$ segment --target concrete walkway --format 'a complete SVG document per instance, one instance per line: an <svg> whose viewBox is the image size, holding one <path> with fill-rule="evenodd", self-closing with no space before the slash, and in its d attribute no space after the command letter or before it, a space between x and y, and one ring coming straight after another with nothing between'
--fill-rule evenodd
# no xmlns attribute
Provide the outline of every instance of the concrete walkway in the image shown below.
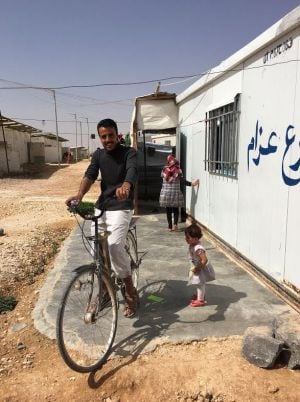
<svg viewBox="0 0 300 402"><path fill-rule="evenodd" d="M138 245L139 251L149 250L140 267L140 275L139 290L141 305L138 316L132 319L125 319L122 314L122 302L120 307L117 333L114 350L115 354L124 356L129 353L137 354L152 349L157 343L187 341L212 336L219 337L235 335L242 335L247 327L271 323L274 318L294 319L298 314L268 289L223 254L220 250L203 240L208 256L216 271L216 281L207 284L207 299L208 303L205 307L193 308L189 306L189 301L194 290L192 286L187 286L188 263L187 258L187 246L184 239L183 224L180 231L171 233L166 230L166 219L164 214L142 215L138 222ZM39 299L32 314L35 326L39 331L51 339L55 339L55 325L57 312L64 289L72 274L73 269L91 260L81 241L81 233L77 227L64 243L60 253L56 259L55 264L39 294ZM151 300L151 294L162 298L159 302Z"/></svg>

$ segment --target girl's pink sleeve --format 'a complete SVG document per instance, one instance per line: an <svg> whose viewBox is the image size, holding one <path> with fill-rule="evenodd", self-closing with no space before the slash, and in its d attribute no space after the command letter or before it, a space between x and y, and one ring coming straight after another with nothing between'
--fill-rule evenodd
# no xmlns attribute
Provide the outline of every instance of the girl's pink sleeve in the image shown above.
<svg viewBox="0 0 300 402"><path fill-rule="evenodd" d="M198 243L195 247L194 252L195 250L195 254L199 256L200 255L204 253L205 255L205 250L203 246L199 244Z"/></svg>

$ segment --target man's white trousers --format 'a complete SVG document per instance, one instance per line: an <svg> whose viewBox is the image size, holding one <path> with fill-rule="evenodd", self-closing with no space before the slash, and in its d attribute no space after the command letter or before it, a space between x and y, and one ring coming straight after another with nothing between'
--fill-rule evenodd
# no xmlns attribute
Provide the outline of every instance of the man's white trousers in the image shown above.
<svg viewBox="0 0 300 402"><path fill-rule="evenodd" d="M133 212L132 210L120 210L116 211L106 211L98 221L99 228L99 232L103 231L107 231L111 232L108 238L108 244L110 255L112 268L121 279L125 278L131 275L130 260L125 248L127 232L128 232L129 226ZM95 208L95 215L99 215L101 211ZM91 232L94 235L94 224L92 221Z"/></svg>

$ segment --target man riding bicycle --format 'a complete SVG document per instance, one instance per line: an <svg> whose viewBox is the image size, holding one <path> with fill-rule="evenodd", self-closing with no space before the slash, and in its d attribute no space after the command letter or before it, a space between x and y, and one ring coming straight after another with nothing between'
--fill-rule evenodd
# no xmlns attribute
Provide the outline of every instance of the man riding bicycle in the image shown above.
<svg viewBox="0 0 300 402"><path fill-rule="evenodd" d="M108 243L112 268L123 281L125 286L125 301L124 316L130 318L136 314L138 303L138 296L137 291L133 285L131 274L130 260L125 250L126 237L133 212L133 199L134 189L137 179L137 156L136 152L133 148L123 146L119 143L117 123L111 119L104 119L99 122L97 126L97 130L103 149L98 148L95 152L81 182L77 195L70 197L66 200L66 204L70 206L71 201L75 201L80 202L88 191L100 173L101 177L100 188L101 186L101 193L96 203L96 207L95 214L104 207L105 211L99 221L99 231L107 230L111 233L108 239Z"/></svg>

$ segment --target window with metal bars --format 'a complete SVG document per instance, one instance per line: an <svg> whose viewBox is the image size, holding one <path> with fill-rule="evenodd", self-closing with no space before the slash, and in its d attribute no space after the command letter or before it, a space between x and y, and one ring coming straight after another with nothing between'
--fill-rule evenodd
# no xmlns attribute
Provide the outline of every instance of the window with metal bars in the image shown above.
<svg viewBox="0 0 300 402"><path fill-rule="evenodd" d="M210 111L206 113L205 151L205 170L209 171L209 173L228 177L237 178L238 170L238 156L239 118L239 108L240 94L236 94L234 101L223 106Z"/></svg>

